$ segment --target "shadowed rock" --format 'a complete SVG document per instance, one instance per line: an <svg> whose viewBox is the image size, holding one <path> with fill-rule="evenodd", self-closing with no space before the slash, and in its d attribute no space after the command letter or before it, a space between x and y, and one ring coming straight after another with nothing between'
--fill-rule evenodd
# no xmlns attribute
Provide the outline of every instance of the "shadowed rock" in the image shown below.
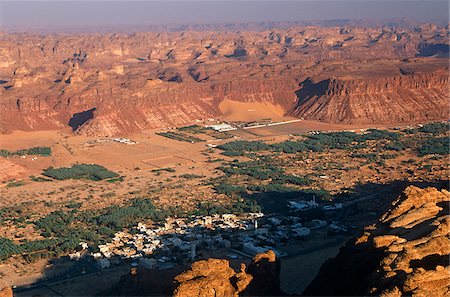
<svg viewBox="0 0 450 297"><path fill-rule="evenodd" d="M448 296L450 292L450 270L448 258L450 251L450 217L448 213L448 205L450 201L450 193L446 190L439 191L435 188L421 189L410 185L399 198L393 202L392 207L380 220L376 225L367 228L363 235L344 246L335 258L325 263L317 276L304 292L305 295L346 295L415 296Z"/></svg>

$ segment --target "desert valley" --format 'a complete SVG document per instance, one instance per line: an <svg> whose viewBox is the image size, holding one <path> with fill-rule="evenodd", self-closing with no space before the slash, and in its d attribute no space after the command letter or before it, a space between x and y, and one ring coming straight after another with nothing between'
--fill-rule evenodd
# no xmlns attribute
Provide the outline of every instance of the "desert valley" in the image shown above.
<svg viewBox="0 0 450 297"><path fill-rule="evenodd" d="M449 25L395 23L380 25L346 22L337 24L315 23L241 24L238 29L220 25L199 26L130 33L0 33L0 269L0 296L156 295L195 296L323 295L444 296L450 294L448 189L449 119Z"/></svg>

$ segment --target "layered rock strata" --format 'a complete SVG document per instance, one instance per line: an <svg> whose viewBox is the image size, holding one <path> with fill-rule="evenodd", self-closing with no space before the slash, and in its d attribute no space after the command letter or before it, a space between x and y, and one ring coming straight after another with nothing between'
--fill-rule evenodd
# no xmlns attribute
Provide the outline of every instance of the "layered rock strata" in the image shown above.
<svg viewBox="0 0 450 297"><path fill-rule="evenodd" d="M397 200L393 202L392 207L376 224L367 227L362 235L342 248L335 258L325 263L315 280L306 289L304 295L366 295L389 296L448 296L450 292L450 268L449 264L450 246L449 234L450 230L450 217L449 212L450 192L433 188L421 189L410 185Z"/></svg>

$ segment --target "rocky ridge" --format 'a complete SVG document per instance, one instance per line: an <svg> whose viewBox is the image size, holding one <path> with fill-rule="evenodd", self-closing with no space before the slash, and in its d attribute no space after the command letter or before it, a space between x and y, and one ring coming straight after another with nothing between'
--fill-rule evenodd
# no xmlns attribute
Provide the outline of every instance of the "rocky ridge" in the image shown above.
<svg viewBox="0 0 450 297"><path fill-rule="evenodd" d="M449 264L450 244L449 234L450 218L449 211L450 193L446 190L439 191L435 188L421 189L410 185L399 198L393 202L392 207L376 224L366 227L363 235L343 247L335 258L325 263L315 280L306 289L304 295L344 295L413 296L448 296L450 292L450 268Z"/></svg>
<svg viewBox="0 0 450 297"><path fill-rule="evenodd" d="M0 40L0 131L4 133L16 130L51 130L69 128L70 121L78 123L71 128L78 133L93 135L111 135L126 134L146 129L179 126L192 123L197 119L223 116L219 106L223 100L262 103L282 107L286 114L329 122L360 123L398 123L448 119L443 111L448 109L448 27L422 26L412 29L397 27L364 27L360 25L345 25L340 27L301 26L259 31L216 31L150 32L127 34L52 34L46 35L24 34L1 34ZM76 117L92 110L91 116L82 121ZM324 93L314 93L321 89L325 88ZM384 106L389 114L383 114Z"/></svg>

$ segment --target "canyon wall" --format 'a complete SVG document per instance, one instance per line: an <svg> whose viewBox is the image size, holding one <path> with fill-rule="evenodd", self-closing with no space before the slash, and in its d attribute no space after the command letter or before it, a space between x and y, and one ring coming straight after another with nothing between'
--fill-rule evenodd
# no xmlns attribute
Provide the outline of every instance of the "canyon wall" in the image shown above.
<svg viewBox="0 0 450 297"><path fill-rule="evenodd" d="M302 88L296 93L298 97L297 105L292 109L291 114L309 119L336 123L357 124L384 123L388 124L401 123L411 123L423 121L448 119L450 106L449 101L449 79L448 72L439 71L422 74L401 75L392 77L357 79L344 79L334 78L320 81L316 83L308 79L301 84Z"/></svg>
<svg viewBox="0 0 450 297"><path fill-rule="evenodd" d="M0 33L0 132L69 129L86 135L114 135L127 134L147 129L169 127L195 123L198 119L226 117L220 107L221 102L265 103L268 110L277 109L276 113L330 122L349 123L393 123L418 122L447 119L448 98L448 27L424 26L413 29L380 27L372 28L348 25L341 27L310 26L260 31L180 32L149 32L129 34L55 34L45 35Z"/></svg>

